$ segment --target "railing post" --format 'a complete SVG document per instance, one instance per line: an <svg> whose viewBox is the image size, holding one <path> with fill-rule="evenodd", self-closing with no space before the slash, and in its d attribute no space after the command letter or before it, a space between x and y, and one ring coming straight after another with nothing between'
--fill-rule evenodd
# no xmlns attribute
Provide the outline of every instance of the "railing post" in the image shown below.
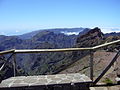
<svg viewBox="0 0 120 90"><path fill-rule="evenodd" d="M14 74L14 78L16 75L16 54L14 52L13 61L13 66Z"/></svg>
<svg viewBox="0 0 120 90"><path fill-rule="evenodd" d="M94 54L93 50L90 50L90 64L89 62L90 70L90 78L93 82L93 60Z"/></svg>

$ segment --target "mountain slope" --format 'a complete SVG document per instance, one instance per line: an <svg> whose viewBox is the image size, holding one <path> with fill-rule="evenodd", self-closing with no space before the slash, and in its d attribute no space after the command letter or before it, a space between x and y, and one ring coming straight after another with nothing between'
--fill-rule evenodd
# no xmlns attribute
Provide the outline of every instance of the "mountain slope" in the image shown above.
<svg viewBox="0 0 120 90"><path fill-rule="evenodd" d="M75 43L77 36L78 35L65 35L64 33L60 33L61 31L54 29L54 32L45 30L46 31L36 32L35 32L31 39L22 39L18 36L7 36L1 35L0 38L0 47L1 51L15 48L16 49L34 49L54 48L65 48L72 47ZM22 67L25 71L29 71L29 74L43 74L57 72L57 69L60 68L61 68L61 64L63 64L63 60L67 57L64 56L69 54L65 53L53 53L55 54L50 53L48 54L21 54L17 55L17 62L18 66ZM69 31L70 33L73 29L66 29L68 30L60 29L64 31ZM87 31L83 31L83 34L84 33L90 30L88 29L85 30ZM68 59L67 59L65 63L68 64L69 64ZM82 29L77 28L79 29L75 29L77 31ZM2 61L0 65L4 64L3 63ZM81 35L82 33L82 32L80 33ZM32 33L31 34L32 36ZM49 57L51 58L48 58Z"/></svg>
<svg viewBox="0 0 120 90"><path fill-rule="evenodd" d="M36 57L38 57L36 61L33 65L34 65L34 69L37 69L32 71L37 71L33 73L44 74L49 74L56 73L66 68L66 67L74 62L78 61L79 60L87 55L88 55L89 52L87 51L81 51L83 52L79 51L80 52L73 51L75 52L65 53L66 52L62 53L53 53L45 54L41 54ZM100 42L96 42L96 40L100 41L101 40L102 42L103 37L103 33L101 32L99 28L95 28L93 29L92 29L88 32L86 34L82 35L78 38L77 37L77 42L75 46L73 47L86 47L84 46L85 44L87 48L88 47L94 46L100 44ZM40 66L42 64L45 66ZM84 40L85 42L82 41ZM45 58L48 57L50 58ZM43 71L44 69L44 73ZM40 72L37 72L38 71Z"/></svg>
<svg viewBox="0 0 120 90"><path fill-rule="evenodd" d="M116 51L120 50L120 43L112 45L111 45L104 48L102 48L94 53L94 78L95 78L101 73L114 57L116 53ZM96 28L97 29L92 30L84 35L81 36L77 38L77 45L75 46L80 47L87 47L94 46L98 44L103 44L101 43L109 42L120 39L120 37L119 33L116 35L111 35L110 33L110 35L106 37L107 36L102 34L104 33L101 33L100 29ZM67 68L60 72L58 73L79 73L77 72L85 74L88 76L90 75L89 60L90 58L88 54L85 54L87 55L80 59L79 59L74 63L67 67ZM114 83L116 83L115 78L120 75L120 67L119 69L120 63L120 56L115 63L102 79L100 82L108 83L105 81L108 79L112 81ZM78 52L76 55L77 56L79 56ZM85 53L84 51L83 53Z"/></svg>

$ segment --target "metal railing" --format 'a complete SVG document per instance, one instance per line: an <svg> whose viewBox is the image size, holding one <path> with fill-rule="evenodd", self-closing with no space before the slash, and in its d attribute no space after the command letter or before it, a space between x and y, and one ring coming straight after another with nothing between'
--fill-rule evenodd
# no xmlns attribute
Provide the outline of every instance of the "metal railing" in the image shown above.
<svg viewBox="0 0 120 90"><path fill-rule="evenodd" d="M14 57L13 64L14 68L13 66L14 72L14 76L16 76L16 54L21 53L38 53L53 52L63 52L78 51L82 51L89 50L90 52L90 64L89 62L90 70L90 78L93 82L93 77L94 73L93 68L93 63L94 51L97 49L105 47L111 45L115 44L120 42L120 40L116 40L116 41L111 42L96 46L92 47L84 48L72 48L58 49L33 49L29 50L31 49L18 50L14 49L0 52L0 56L1 55L12 53L12 56L11 54L10 59L13 55ZM1 66L0 71L4 68L6 63L7 63L7 61ZM100 79L101 78L103 77L101 77L95 82L97 83Z"/></svg>

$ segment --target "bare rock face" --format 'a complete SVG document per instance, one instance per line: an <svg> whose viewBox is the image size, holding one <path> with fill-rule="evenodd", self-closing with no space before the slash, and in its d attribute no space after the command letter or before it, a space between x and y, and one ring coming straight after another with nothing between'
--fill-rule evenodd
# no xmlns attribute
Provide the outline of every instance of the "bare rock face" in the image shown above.
<svg viewBox="0 0 120 90"><path fill-rule="evenodd" d="M77 42L77 47L90 47L95 46L99 44L100 44L103 39L103 35L104 36L100 29L97 27L95 28L90 30L90 31L83 35L77 38L76 44Z"/></svg>

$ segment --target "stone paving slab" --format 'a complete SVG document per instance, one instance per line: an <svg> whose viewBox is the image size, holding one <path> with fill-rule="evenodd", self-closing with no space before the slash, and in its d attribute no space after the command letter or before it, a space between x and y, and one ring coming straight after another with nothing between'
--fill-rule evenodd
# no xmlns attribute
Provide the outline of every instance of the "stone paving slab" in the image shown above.
<svg viewBox="0 0 120 90"><path fill-rule="evenodd" d="M22 76L12 77L2 81L0 84L0 88L5 87L17 87L21 86L19 87L26 86L39 86L48 85L61 84L76 83L80 83L93 82L89 79L91 78L89 78L83 74L77 73L73 73L75 74L62 74L50 75L46 75L32 76Z"/></svg>

